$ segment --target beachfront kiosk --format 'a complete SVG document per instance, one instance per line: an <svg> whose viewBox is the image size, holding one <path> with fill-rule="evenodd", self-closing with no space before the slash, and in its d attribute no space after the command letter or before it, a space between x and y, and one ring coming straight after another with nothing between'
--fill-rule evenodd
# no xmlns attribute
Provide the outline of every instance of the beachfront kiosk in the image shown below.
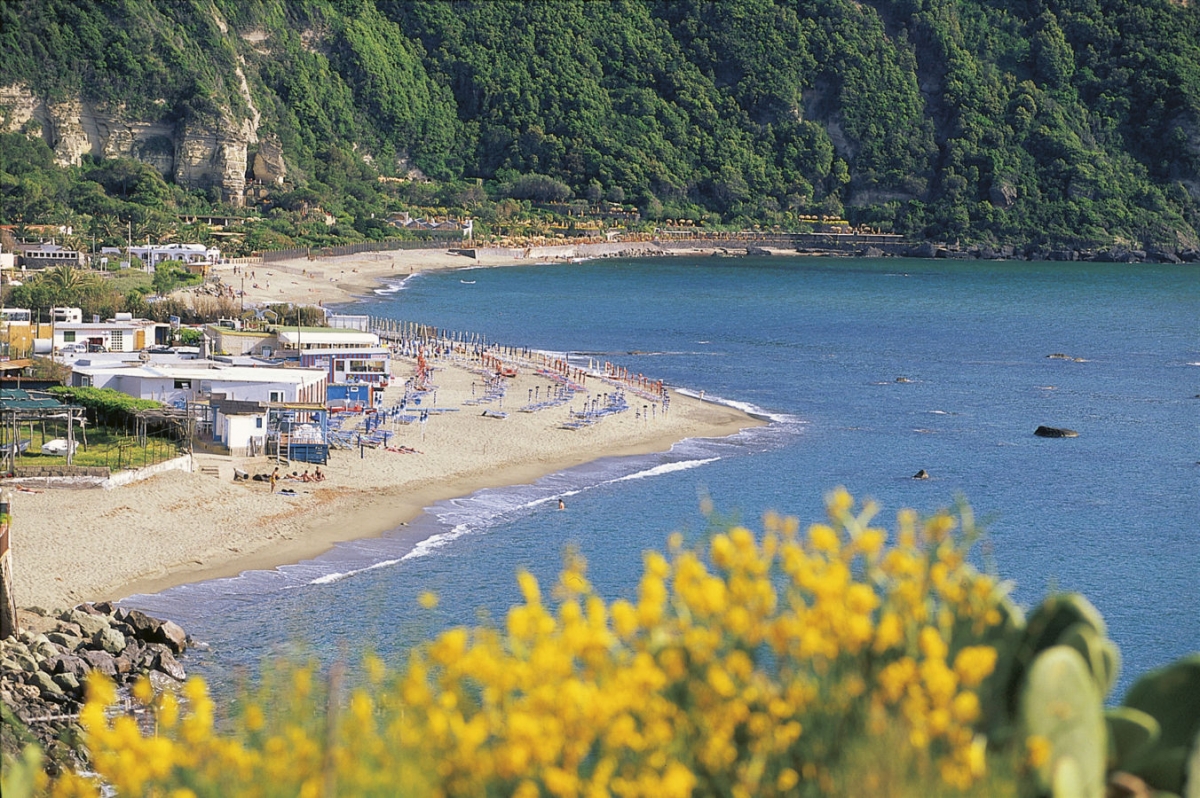
<svg viewBox="0 0 1200 798"><path fill-rule="evenodd" d="M267 409L267 433L266 454L280 460L324 464L328 463L329 445L329 413L323 405L298 404L288 405L270 405Z"/></svg>

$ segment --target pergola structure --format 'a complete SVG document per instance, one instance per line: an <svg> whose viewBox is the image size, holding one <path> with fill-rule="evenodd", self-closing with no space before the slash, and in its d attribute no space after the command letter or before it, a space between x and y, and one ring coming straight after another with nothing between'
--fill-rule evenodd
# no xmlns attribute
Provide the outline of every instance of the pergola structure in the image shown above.
<svg viewBox="0 0 1200 798"><path fill-rule="evenodd" d="M4 473L12 473L17 455L31 443L33 424L51 421L67 421L67 440L66 459L67 465L72 465L75 447L75 427L77 423L86 442L86 435L83 431L85 409L80 406L64 404L44 392L6 389L0 392L0 423L4 429L6 441L3 446ZM30 424L29 438L21 439L21 426Z"/></svg>

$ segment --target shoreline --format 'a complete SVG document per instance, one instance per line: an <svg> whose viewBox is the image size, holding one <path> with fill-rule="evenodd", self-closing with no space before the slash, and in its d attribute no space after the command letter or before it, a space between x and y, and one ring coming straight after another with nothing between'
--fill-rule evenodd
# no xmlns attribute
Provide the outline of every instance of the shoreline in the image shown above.
<svg viewBox="0 0 1200 798"><path fill-rule="evenodd" d="M539 478L603 458L637 456L666 451L686 439L726 437L769 422L739 409L670 390L670 412L656 413L654 422L636 417L631 410L579 431L561 429L569 408L509 414L503 422L469 412L440 415L425 424L397 428L395 443L419 448L424 454L399 454L383 449L335 453L323 469L329 478L321 483L297 483L294 498L268 493L264 482L233 483L234 467L253 473L270 472L269 460L194 453L194 470L169 472L114 490L48 489L40 493L18 493L15 500L14 577L18 606L54 609L157 592L176 586L293 564L319 557L341 542L378 537L411 523L437 502L470 495L479 490L532 483ZM408 250L387 254L367 253L324 260L224 268L239 283L246 278L246 303L279 302L347 306L364 299L388 279L441 270L527 264L538 261L502 259L481 263L443 251ZM468 362L436 362L439 405L456 405L473 396L479 375ZM414 363L406 358L393 358L393 382L383 403L390 407ZM546 378L525 371L509 382L517 401L535 386L546 387ZM604 382L590 378L601 390L611 390ZM255 277L263 278L258 289L250 287ZM217 480L199 469L217 470Z"/></svg>
<svg viewBox="0 0 1200 798"><path fill-rule="evenodd" d="M356 506L339 522L325 520L302 539L293 539L225 561L206 564L186 563L159 575L140 577L88 601L119 601L134 595L156 593L186 584L235 577L245 572L270 570L320 558L340 543L381 537L391 532L409 539L405 541L414 547L428 537L422 534L405 535L397 531L425 516L433 505L448 500L468 497L480 491L531 484L542 478L606 458L628 458L668 451L677 444L688 440L727 437L766 422L756 416L745 414L755 423L730 425L725 434L651 440L619 450L601 452L595 456L512 466L492 478L457 477L407 493L403 498L388 494L367 500L356 498Z"/></svg>

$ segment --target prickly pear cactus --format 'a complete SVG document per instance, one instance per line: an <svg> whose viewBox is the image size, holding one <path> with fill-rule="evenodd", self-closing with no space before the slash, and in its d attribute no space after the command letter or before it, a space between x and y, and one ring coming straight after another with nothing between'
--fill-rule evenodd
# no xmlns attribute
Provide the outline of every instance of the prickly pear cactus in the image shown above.
<svg viewBox="0 0 1200 798"><path fill-rule="evenodd" d="M1046 739L1050 744L1051 755L1033 773L1039 793L1078 795L1082 798L1103 798L1107 749L1106 729L1099 690L1083 657L1074 649L1067 646L1051 646L1037 656L1029 669L1020 698L1021 729L1026 738L1036 735ZM1073 764L1059 764L1069 759Z"/></svg>
<svg viewBox="0 0 1200 798"><path fill-rule="evenodd" d="M1033 655L1042 650L1060 642L1064 632L1076 623L1082 623L1092 627L1099 637L1104 638L1107 634L1106 624L1098 610L1082 595L1073 593L1048 596L1029 617L1027 623L1026 650Z"/></svg>
<svg viewBox="0 0 1200 798"><path fill-rule="evenodd" d="M1145 675L1131 687L1124 700L1124 705L1144 712L1154 717L1160 725L1161 734L1158 743L1140 755L1129 769L1156 789L1182 794L1186 782L1190 791L1194 781L1200 780L1200 773L1188 772L1188 761L1200 730L1200 654L1194 654Z"/></svg>
<svg viewBox="0 0 1200 798"><path fill-rule="evenodd" d="M1188 762L1187 769L1187 780L1184 793L1183 798L1200 798L1200 733L1197 733Z"/></svg>
<svg viewBox="0 0 1200 798"><path fill-rule="evenodd" d="M1109 745L1108 770L1130 770L1136 761L1158 741L1160 734L1159 724L1153 717L1144 712L1128 707L1117 707L1105 711L1105 720L1107 724Z"/></svg>
<svg viewBox="0 0 1200 798"><path fill-rule="evenodd" d="M1081 594L1058 594L1049 596L1030 614L1013 652L1011 666L1005 691L1007 697L1009 714L1017 715L1017 702L1028 671L1034 659L1044 650L1061 642L1064 634L1078 623L1091 628L1099 638L1106 639L1106 624L1097 609Z"/></svg>
<svg viewBox="0 0 1200 798"><path fill-rule="evenodd" d="M1075 622L1059 636L1058 643L1069 646L1077 650L1087 663L1100 691L1102 697L1107 696L1116 682L1120 667L1120 658L1119 651L1113 642L1105 637L1089 622Z"/></svg>
<svg viewBox="0 0 1200 798"><path fill-rule="evenodd" d="M1014 691L1012 680L1016 653L1024 634L1025 626L1024 612L1007 596L1002 596L995 606L1001 617L1000 623L989 628L979 643L994 647L998 655L994 670L978 690L989 740L997 741L1005 740L1011 732L1013 713L1010 697Z"/></svg>

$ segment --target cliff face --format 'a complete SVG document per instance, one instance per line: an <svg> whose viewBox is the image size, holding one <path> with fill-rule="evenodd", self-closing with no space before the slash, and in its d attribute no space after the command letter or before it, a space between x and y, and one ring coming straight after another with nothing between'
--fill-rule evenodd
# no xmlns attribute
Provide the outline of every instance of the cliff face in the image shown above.
<svg viewBox="0 0 1200 798"><path fill-rule="evenodd" d="M240 206L244 199L251 146L257 144L258 114L239 123L226 114L214 122L127 119L119 109L100 109L78 98L60 102L46 102L20 83L0 88L0 131L40 135L55 153L61 165L80 165L83 156L131 158L151 165L164 176L187 188L218 189L224 202ZM280 183L287 172L277 142L263 145L256 160L264 182Z"/></svg>

